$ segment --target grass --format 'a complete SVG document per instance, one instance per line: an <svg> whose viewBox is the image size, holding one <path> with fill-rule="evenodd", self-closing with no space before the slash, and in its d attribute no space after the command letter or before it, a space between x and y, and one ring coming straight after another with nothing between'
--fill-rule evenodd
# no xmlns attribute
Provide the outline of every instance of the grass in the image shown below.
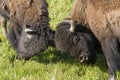
<svg viewBox="0 0 120 80"><path fill-rule="evenodd" d="M16 56L16 52L11 48L9 43L2 34L1 29L0 30L0 69L0 80L107 80L108 75L106 62L104 57L102 54L98 54L97 57L97 61L95 65L89 65L80 63L79 61L70 56L66 53L61 52L55 49L50 47L44 52L37 56L32 57L30 60L26 61L22 60L23 61L20 61L14 58L15 54ZM50 25L53 30L57 29L56 28L56 25L61 21L68 15L69 15L70 9L72 5L73 0L47 0L49 7ZM120 74L118 71L117 75L117 79L120 80Z"/></svg>

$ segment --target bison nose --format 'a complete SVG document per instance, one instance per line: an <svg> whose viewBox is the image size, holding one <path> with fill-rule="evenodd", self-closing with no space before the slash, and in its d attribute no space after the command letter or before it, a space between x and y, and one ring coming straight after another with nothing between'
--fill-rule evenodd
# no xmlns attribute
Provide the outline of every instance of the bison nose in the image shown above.
<svg viewBox="0 0 120 80"><path fill-rule="evenodd" d="M84 54L85 55L80 55L79 58L80 62L83 62L88 60L88 56Z"/></svg>
<svg viewBox="0 0 120 80"><path fill-rule="evenodd" d="M29 60L31 56L31 55L28 54L24 55L26 54L21 54L21 53L17 55L17 59L20 60L24 60L22 59L26 60Z"/></svg>

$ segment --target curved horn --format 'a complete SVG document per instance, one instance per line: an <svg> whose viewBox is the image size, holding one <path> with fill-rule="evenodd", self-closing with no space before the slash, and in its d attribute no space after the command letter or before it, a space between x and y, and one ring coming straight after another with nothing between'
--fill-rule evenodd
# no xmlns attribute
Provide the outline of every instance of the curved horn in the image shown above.
<svg viewBox="0 0 120 80"><path fill-rule="evenodd" d="M25 30L25 33L30 32L31 32L35 31L27 28L25 28L24 32Z"/></svg>
<svg viewBox="0 0 120 80"><path fill-rule="evenodd" d="M76 26L74 21L72 20L63 20L63 22L66 22L70 24L71 25L70 30L72 32L74 32Z"/></svg>

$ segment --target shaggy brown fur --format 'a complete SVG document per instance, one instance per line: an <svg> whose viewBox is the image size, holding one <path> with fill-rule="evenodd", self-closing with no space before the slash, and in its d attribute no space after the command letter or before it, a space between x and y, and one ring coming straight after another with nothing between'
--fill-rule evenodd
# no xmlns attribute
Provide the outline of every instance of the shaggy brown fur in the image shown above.
<svg viewBox="0 0 120 80"><path fill-rule="evenodd" d="M46 1L44 0L11 0L10 3L10 13L11 27L9 31L10 31L8 37L12 45L18 53L18 58L21 59L23 58L28 59L34 55L39 53L40 52L44 51L49 45L53 45L54 44L53 41L54 31L51 30L49 26L49 22L48 11L47 9L48 5Z"/></svg>
<svg viewBox="0 0 120 80"><path fill-rule="evenodd" d="M73 21L77 21L77 22L87 26L89 27L96 37L100 42L101 43L104 54L105 55L108 66L109 78L109 80L114 80L115 78L115 74L116 70L120 70L120 55L119 51L120 35L120 0L75 0L72 10L69 16Z"/></svg>

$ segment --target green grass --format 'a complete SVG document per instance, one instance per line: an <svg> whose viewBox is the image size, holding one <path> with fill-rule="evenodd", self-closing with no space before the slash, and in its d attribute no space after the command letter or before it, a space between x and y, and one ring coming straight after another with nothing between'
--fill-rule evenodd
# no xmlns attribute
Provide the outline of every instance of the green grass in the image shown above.
<svg viewBox="0 0 120 80"><path fill-rule="evenodd" d="M21 62L13 57L16 55L15 51L11 48L8 42L2 34L1 29L0 30L0 69L0 80L107 80L108 75L106 62L103 55L99 54L97 56L97 61L95 65L89 65L80 63L79 61L70 56L66 53L61 52L55 49L50 47L44 52L37 56L32 57L30 60L26 61L22 60ZM50 27L54 30L56 29L56 25L61 21L68 15L69 15L70 9L72 5L73 0L47 0L49 5ZM120 80L120 73L117 73L117 79Z"/></svg>

